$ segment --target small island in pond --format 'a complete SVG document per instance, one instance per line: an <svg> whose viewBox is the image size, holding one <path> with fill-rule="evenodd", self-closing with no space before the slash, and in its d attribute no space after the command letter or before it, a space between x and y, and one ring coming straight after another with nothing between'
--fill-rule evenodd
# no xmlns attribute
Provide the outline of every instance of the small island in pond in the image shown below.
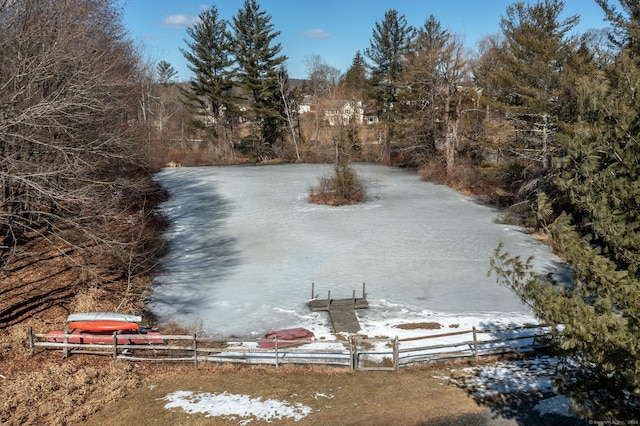
<svg viewBox="0 0 640 426"><path fill-rule="evenodd" d="M323 204L335 206L355 204L366 201L367 197L367 193L365 183L348 162L338 162L335 166L333 174L321 177L317 186L309 188L309 202L317 204Z"/></svg>

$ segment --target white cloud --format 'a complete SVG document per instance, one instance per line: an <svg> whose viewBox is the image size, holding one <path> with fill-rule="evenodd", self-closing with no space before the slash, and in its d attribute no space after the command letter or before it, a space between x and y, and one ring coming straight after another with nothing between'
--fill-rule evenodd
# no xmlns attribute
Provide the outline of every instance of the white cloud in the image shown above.
<svg viewBox="0 0 640 426"><path fill-rule="evenodd" d="M174 15L170 15L165 18L163 25L170 27L177 28L185 28L190 26L194 24L197 18L197 17L193 18L183 14L176 14Z"/></svg>
<svg viewBox="0 0 640 426"><path fill-rule="evenodd" d="M308 30L307 30L302 33L304 37L314 39L326 39L331 37L332 35L331 34L326 32L322 29L310 29Z"/></svg>

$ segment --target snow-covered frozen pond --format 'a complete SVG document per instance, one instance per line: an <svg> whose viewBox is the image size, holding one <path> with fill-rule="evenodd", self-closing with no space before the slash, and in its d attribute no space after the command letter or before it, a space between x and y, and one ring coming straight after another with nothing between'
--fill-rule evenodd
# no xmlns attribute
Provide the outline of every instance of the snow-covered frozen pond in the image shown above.
<svg viewBox="0 0 640 426"><path fill-rule="evenodd" d="M534 256L537 270L543 273L554 272L559 280L566 271L548 248L517 227L496 223L497 211L479 204L450 188L421 181L415 172L371 164L356 164L356 170L368 183L370 201L359 205L338 207L314 205L307 201L308 188L317 184L318 178L332 172L332 165L237 166L165 169L155 177L172 195L161 207L173 223L166 233L171 250L162 260L163 271L155 279L150 308L162 320L169 320L186 325L201 321L206 332L213 336L258 337L268 330L302 326L313 330L317 336L329 335L331 330L327 313L312 313L307 306L313 281L317 297L326 298L329 289L333 298L350 298L354 289L360 297L364 281L371 308L358 311L364 333L374 335L387 325L400 322L430 321L471 326L518 324L535 320L532 314L511 291L495 283L495 276L487 277L490 257L500 241L512 255Z"/></svg>

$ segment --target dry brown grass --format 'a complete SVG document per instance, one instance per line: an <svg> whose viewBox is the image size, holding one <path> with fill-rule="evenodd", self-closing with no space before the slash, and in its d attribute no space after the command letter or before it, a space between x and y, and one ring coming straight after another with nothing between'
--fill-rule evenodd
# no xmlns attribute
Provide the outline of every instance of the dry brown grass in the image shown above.
<svg viewBox="0 0 640 426"><path fill-rule="evenodd" d="M464 158L458 158L452 170L448 172L444 160L439 157L435 157L426 164L421 167L418 172L423 180L439 184L447 185L467 195L473 195L488 203L501 206L509 205L512 198L509 194L505 195L502 188L505 184L504 179L504 173L482 173L480 167L469 160Z"/></svg>
<svg viewBox="0 0 640 426"><path fill-rule="evenodd" d="M299 403L311 408L314 412L296 423L291 419L273 420L272 424L323 425L395 425L422 424L467 413L477 413L482 409L464 392L435 377L444 374L440 369L428 368L417 368L405 369L398 372L358 372L352 373L348 370L328 367L282 367L278 370L272 367L244 367L204 365L198 372L187 366L165 366L148 373L137 390L86 421L86 425L210 425L239 424L241 419L234 421L220 417L207 417L203 414L187 414L178 409L172 410L164 409L166 395L177 390L188 390L197 392L241 394L256 398L281 400L292 404ZM251 423L264 424L255 420Z"/></svg>
<svg viewBox="0 0 640 426"><path fill-rule="evenodd" d="M59 352L57 359L45 356L23 360L27 368L13 370L8 380L4 380L0 392L0 423L10 425L57 425L76 424L96 412L101 408L125 397L128 392L136 387L139 381L137 375L132 373L132 366L122 363L114 365L104 359L95 359L86 364L72 360L61 362ZM12 359L15 364L21 359ZM36 361L37 365L28 365Z"/></svg>
<svg viewBox="0 0 640 426"><path fill-rule="evenodd" d="M397 325L397 328L408 330L422 329L435 330L440 329L442 328L441 324L434 322L421 322L419 323L410 323Z"/></svg>
<svg viewBox="0 0 640 426"><path fill-rule="evenodd" d="M441 324L434 322L421 322L419 323L409 323L397 325L397 328L408 330L424 329L431 330L437 330L443 327ZM451 324L447 327L452 328L459 328L459 324Z"/></svg>

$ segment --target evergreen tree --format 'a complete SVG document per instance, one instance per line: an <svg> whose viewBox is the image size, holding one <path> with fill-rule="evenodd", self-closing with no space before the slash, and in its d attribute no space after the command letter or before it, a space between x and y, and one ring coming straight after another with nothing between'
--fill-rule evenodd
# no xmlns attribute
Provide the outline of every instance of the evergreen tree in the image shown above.
<svg viewBox="0 0 640 426"><path fill-rule="evenodd" d="M178 72L169 62L162 60L156 64L156 78L157 84L150 87L149 94L150 102L145 106L151 110L147 116L155 119L155 127L159 133L160 139L164 142L169 125L171 117L177 115L184 107L179 90L173 84ZM176 103L176 97L179 99Z"/></svg>
<svg viewBox="0 0 640 426"><path fill-rule="evenodd" d="M360 51L357 51L352 61L352 64L343 76L341 82L344 87L350 92L362 96L367 92L369 86L366 68L366 63Z"/></svg>
<svg viewBox="0 0 640 426"><path fill-rule="evenodd" d="M377 87L377 96L380 116L389 123L393 123L397 119L396 115L399 88L398 84L405 67L405 56L410 50L415 31L413 27L408 24L404 15L399 15L396 10L392 9L385 12L384 21L376 22L369 48L365 49L365 56L371 60L371 75L373 84Z"/></svg>
<svg viewBox="0 0 640 426"><path fill-rule="evenodd" d="M193 72L194 76L189 83L189 90L184 92L188 102L199 107L200 114L207 117L214 123L213 132L214 141L219 139L222 121L231 119L234 111L234 100L231 94L232 85L231 72L232 59L229 33L227 29L228 22L220 18L217 7L213 6L209 9L201 12L195 25L187 29L187 33L191 37L191 41L185 41L189 49L179 49L188 61L187 67Z"/></svg>
<svg viewBox="0 0 640 426"><path fill-rule="evenodd" d="M596 3L602 7L608 19L613 25L613 30L610 36L611 41L617 46L628 50L632 55L636 56L640 55L640 29L637 24L640 19L640 3L636 0L619 0L622 11L617 10L614 6L610 5L608 0L596 0Z"/></svg>
<svg viewBox="0 0 640 426"><path fill-rule="evenodd" d="M286 56L280 54L282 48L280 43L276 43L275 39L281 33L274 30L270 15L260 8L255 0L245 0L242 7L233 18L233 32L234 38L233 51L237 66L235 72L236 82L248 97L250 103L249 116L256 123L260 131L259 142L261 149L260 156L264 157L272 155L277 141L283 137L284 124L282 112L283 108L283 98L279 95L278 70L286 60Z"/></svg>
<svg viewBox="0 0 640 426"><path fill-rule="evenodd" d="M581 415L592 419L621 422L638 419L640 412L640 128L640 100L637 95L640 79L640 59L636 54L634 40L628 38L610 68L587 75L578 83L580 126L571 141L565 145L559 168L558 186L564 196L563 210L548 228L553 246L574 269L574 283L565 287L552 286L531 272L530 265L499 251L491 262L500 282L513 288L527 304L533 307L539 318L556 329L558 346L564 356L560 368L559 390L573 398ZM625 26L614 20L616 35L640 27L640 14L625 16Z"/></svg>
<svg viewBox="0 0 640 426"><path fill-rule="evenodd" d="M567 106L576 103L571 99L563 97L566 86L572 84L564 77L570 70L571 59L575 52L576 40L569 35L579 20L578 15L559 20L565 5L562 0L545 0L534 4L519 1L508 7L500 23L504 39L497 49L488 51L493 55L497 54L497 65L479 82L483 87L494 88L495 92L487 93L490 105L503 111L513 124L514 134L511 149L517 157L524 158L526 167L531 171L529 177L534 178L547 172L551 163L553 149L557 142L556 137L558 126L573 119Z"/></svg>
<svg viewBox="0 0 640 426"><path fill-rule="evenodd" d="M165 85L167 85L174 81L178 74L178 71L167 61L162 60L157 63L156 69L159 83Z"/></svg>

